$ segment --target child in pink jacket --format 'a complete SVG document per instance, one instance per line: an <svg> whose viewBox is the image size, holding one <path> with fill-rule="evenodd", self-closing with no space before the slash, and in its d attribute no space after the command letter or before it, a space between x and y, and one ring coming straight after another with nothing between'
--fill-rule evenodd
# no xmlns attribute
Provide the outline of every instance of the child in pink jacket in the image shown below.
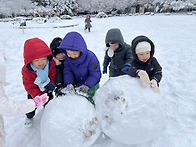
<svg viewBox="0 0 196 147"><path fill-rule="evenodd" d="M5 95L4 86L8 85L7 84L5 78L6 80L6 73L5 60L3 56L0 51L0 147L5 147L5 133L4 128L2 115L8 116L12 116L24 114L32 111L37 107L43 104L48 101L47 93L40 96L36 96L35 98L21 101L15 101L9 100L7 96Z"/></svg>

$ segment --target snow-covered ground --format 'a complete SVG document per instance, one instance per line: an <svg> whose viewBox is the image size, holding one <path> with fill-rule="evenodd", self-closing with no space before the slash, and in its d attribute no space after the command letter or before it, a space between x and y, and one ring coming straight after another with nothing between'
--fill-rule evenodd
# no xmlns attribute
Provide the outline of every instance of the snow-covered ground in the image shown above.
<svg viewBox="0 0 196 147"><path fill-rule="evenodd" d="M159 14L152 16L148 16L144 15L140 16L131 16L111 17L102 19L92 18L92 31L88 32L84 31L84 18L80 17L74 17L73 19L60 22L40 24L38 23L28 21L26 25L32 28L24 29L24 35L22 30L17 28L17 24L14 25L10 22L0 22L0 51L6 56L7 72L7 82L11 83L5 88L7 96L11 99L16 100L21 100L26 99L26 92L23 87L21 73L21 69L23 65L23 49L24 43L27 39L37 37L43 40L49 45L53 38L58 36L63 38L69 31L76 31L82 34L87 44L87 47L97 55L101 65L103 62L105 47L105 36L107 31L111 28L119 28L122 32L125 42L130 44L133 38L141 34L149 37L155 43L155 57L157 58L163 69L163 78L160 84L160 96L164 105L163 109L166 115L167 120L167 124L165 129L159 137L153 141L138 145L125 145L117 142L102 134L92 146L93 147L196 147L196 97L195 99L196 88L195 84L196 80L196 70L195 66L196 60L196 26L196 15L188 15L184 14L178 15L170 15ZM43 108L38 108L37 114L34 118L34 124L32 128L28 129L24 127L25 116L11 117L4 117L5 124L7 147L40 147L41 140L40 137L40 120L43 112ZM108 80L108 75L102 75L100 86L102 87L104 83ZM70 25L71 24L80 24L74 27L58 28L52 28L58 26ZM118 85L110 85L115 89L124 87L118 87ZM141 89L137 90L139 96ZM135 86L130 83L129 86Z"/></svg>

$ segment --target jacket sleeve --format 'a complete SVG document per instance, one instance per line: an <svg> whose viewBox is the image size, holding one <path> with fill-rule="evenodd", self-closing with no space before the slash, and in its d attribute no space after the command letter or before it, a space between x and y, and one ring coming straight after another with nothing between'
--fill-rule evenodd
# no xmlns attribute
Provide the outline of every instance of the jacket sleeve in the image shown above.
<svg viewBox="0 0 196 147"><path fill-rule="evenodd" d="M56 75L55 80L56 84L61 83L63 86L64 81L63 83L63 73L64 67L62 62L61 64L56 66Z"/></svg>
<svg viewBox="0 0 196 147"><path fill-rule="evenodd" d="M137 77L138 75L137 76L138 70L138 69L135 63L133 62L131 62L131 66L128 71L128 75L132 76L133 77Z"/></svg>
<svg viewBox="0 0 196 147"><path fill-rule="evenodd" d="M67 86L69 84L74 84L74 75L68 62L69 61L64 61L64 86Z"/></svg>
<svg viewBox="0 0 196 147"><path fill-rule="evenodd" d="M154 79L159 83L161 81L162 77L162 68L156 59L157 58L153 58L152 63L153 61L154 67L154 69L151 78L150 76L150 80Z"/></svg>
<svg viewBox="0 0 196 147"><path fill-rule="evenodd" d="M99 62L96 56L94 54L94 56L91 60L88 67L89 75L84 84L91 88L93 87L98 83L99 83L101 77L101 73L100 66Z"/></svg>
<svg viewBox="0 0 196 147"><path fill-rule="evenodd" d="M108 49L107 51L106 49L105 54L103 64L104 66L108 66L111 61L111 59L107 54Z"/></svg>
<svg viewBox="0 0 196 147"><path fill-rule="evenodd" d="M30 71L25 67L23 67L22 71L22 75L23 83L24 87L28 94L29 94L34 98L35 96L39 96L43 94L40 90L38 86L35 84L34 85L34 81L36 77L36 75L31 71Z"/></svg>
<svg viewBox="0 0 196 147"><path fill-rule="evenodd" d="M2 115L9 116L21 115L32 111L36 108L34 101L31 99L29 99L21 101L15 101L8 99L8 98L5 94L3 87L0 87L0 112Z"/></svg>
<svg viewBox="0 0 196 147"><path fill-rule="evenodd" d="M125 64L130 63L130 65L133 59L131 51L130 53L131 47L130 45L126 45L126 49L125 58L125 62L126 60Z"/></svg>
<svg viewBox="0 0 196 147"><path fill-rule="evenodd" d="M49 74L50 82L54 84L55 84L56 68L56 64L54 60L51 60L50 65Z"/></svg>

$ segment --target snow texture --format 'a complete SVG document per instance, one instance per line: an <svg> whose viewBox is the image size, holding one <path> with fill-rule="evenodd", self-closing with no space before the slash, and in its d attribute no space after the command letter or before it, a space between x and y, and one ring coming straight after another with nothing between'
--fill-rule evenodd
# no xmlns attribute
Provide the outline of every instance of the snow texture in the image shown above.
<svg viewBox="0 0 196 147"><path fill-rule="evenodd" d="M163 111L162 98L160 94L154 93L150 87L143 87L140 80L129 76L120 76L118 77L110 78L97 92L95 96L96 109L100 120L101 120L101 127L104 133L115 141L126 144L140 144L157 138L162 132L165 126L166 119ZM138 89L140 89L140 93L138 93Z"/></svg>
<svg viewBox="0 0 196 147"><path fill-rule="evenodd" d="M62 96L55 99L49 102L44 111L41 121L41 147L62 147L65 145L69 147L86 147L92 145L98 137L100 133L99 121L96 115L94 106L85 98L81 96L73 95L65 95L67 96Z"/></svg>
<svg viewBox="0 0 196 147"><path fill-rule="evenodd" d="M195 96L196 90L196 70L195 66L196 60L196 26L195 28L196 20L196 15L176 14L167 15L161 14L154 14L156 15L122 16L118 17L98 18L92 17L92 28L91 32L84 31L84 17L73 17L73 19L55 23L47 23L41 24L27 20L27 26L33 26L23 31L20 29L18 24L11 24L14 22L0 22L0 49L6 60L6 69L7 73L6 78L6 82L10 83L5 88L5 92L8 97L13 100L23 100L27 98L27 95L22 83L21 69L24 64L23 57L23 51L24 43L27 39L37 37L45 41L49 46L54 37L58 36L62 38L70 31L76 31L82 34L87 44L88 49L94 52L102 65L105 52L105 36L108 30L112 28L119 28L123 35L125 41L129 44L131 43L132 39L139 35L144 35L149 37L155 44L155 52L154 56L156 57L163 69L163 77L160 83L160 102L163 102L163 108L166 115L166 126L162 133L157 138L142 144L127 145L116 141L105 135L102 132L98 138L90 147L196 147L196 141L195 137L196 131L196 100ZM39 107L33 120L33 125L31 129L24 128L25 115L14 117L4 117L6 136L6 147L40 147L41 142L40 127L40 122L43 113L46 109ZM103 74L100 83L100 89L109 78L108 74ZM152 93L151 89L140 87L142 88L135 89L139 95L143 90ZM74 27L56 28L53 28L57 26L70 25L72 24L80 24ZM118 85L118 91L123 91L126 86ZM125 111L125 105L122 105L118 110ZM72 111L68 116L75 116L74 111ZM127 85L131 88L134 84L130 83ZM119 117L123 117L125 116L118 113ZM78 105L78 109L80 109L80 105ZM55 139L53 143L57 143ZM123 97L121 93L120 98ZM134 83L137 82L130 80ZM111 88L116 86L112 85Z"/></svg>

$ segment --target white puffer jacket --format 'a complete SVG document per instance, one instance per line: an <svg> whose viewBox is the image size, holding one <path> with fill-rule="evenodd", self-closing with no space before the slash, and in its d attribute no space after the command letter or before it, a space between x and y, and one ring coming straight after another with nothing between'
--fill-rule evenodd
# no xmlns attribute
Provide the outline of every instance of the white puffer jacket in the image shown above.
<svg viewBox="0 0 196 147"><path fill-rule="evenodd" d="M9 116L21 115L32 111L36 108L34 101L31 99L29 99L21 101L15 101L9 100L7 96L6 97L3 85L4 87L7 84L5 78L6 80L6 73L5 60L0 51L0 147L5 147L5 133L4 128L2 115Z"/></svg>

